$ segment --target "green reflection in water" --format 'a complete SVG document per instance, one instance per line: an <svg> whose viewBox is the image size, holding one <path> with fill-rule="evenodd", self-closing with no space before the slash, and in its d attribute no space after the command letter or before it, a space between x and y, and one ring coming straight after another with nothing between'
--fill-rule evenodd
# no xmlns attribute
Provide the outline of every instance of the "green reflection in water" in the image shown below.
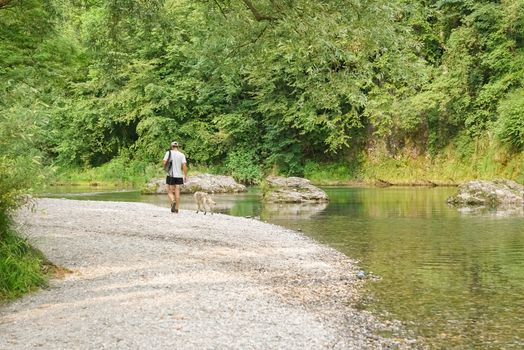
<svg viewBox="0 0 524 350"><path fill-rule="evenodd" d="M500 212L461 212L445 205L445 199L454 192L455 188L326 188L331 201L327 205L261 205L258 190L252 188L248 193L233 195L215 195L218 212L240 216L251 216L293 229L299 229L312 238L329 245L360 261L365 270L381 277L380 281L368 283L369 298L365 306L379 312L389 312L391 317L403 320L436 349L524 349L524 214L506 215ZM123 192L76 196L72 198L106 200L142 201L168 207L166 196L142 196L136 192ZM195 209L192 198L188 195L182 197L182 209Z"/></svg>
<svg viewBox="0 0 524 350"><path fill-rule="evenodd" d="M327 189L331 201L328 207L304 221L281 216L276 212L269 220L278 224L302 230L312 237L362 261L362 266L383 279L368 284L370 295L368 307L380 311L388 311L394 317L404 320L425 337L432 348L516 349L524 347L524 221L523 215L506 216L499 212L463 213L446 205L444 200L456 189L442 188L333 189Z"/></svg>

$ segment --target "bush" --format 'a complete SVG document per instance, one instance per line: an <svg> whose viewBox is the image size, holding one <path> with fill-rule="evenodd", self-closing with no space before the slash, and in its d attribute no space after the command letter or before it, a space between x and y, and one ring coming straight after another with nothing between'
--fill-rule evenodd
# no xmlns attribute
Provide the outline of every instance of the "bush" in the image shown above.
<svg viewBox="0 0 524 350"><path fill-rule="evenodd" d="M358 169L358 162L346 163L322 164L310 161L305 164L304 171L304 177L312 181L313 183L326 185L335 184L347 183L357 177Z"/></svg>
<svg viewBox="0 0 524 350"><path fill-rule="evenodd" d="M29 190L28 174L36 174L35 170L31 168L31 161L27 159L16 159L0 154L0 301L14 298L29 291L34 288L46 282L42 269L42 258L30 246L27 241L19 237L16 232L12 229L13 225L11 217L13 211L23 204L24 194Z"/></svg>
<svg viewBox="0 0 524 350"><path fill-rule="evenodd" d="M115 185L124 186L140 186L149 180L154 177L160 176L164 174L160 162L161 157L163 157L163 153L160 153L156 163L128 159L126 156L120 156L98 167L90 168L61 168L54 178L51 182L79 185L104 185L111 186Z"/></svg>
<svg viewBox="0 0 524 350"><path fill-rule="evenodd" d="M45 285L46 281L45 276L42 271L43 258L39 253L32 249L26 240L19 237L11 228L10 223L6 221L5 216L0 224L0 301L14 298L30 291L37 286Z"/></svg>
<svg viewBox="0 0 524 350"><path fill-rule="evenodd" d="M33 114L22 108L3 109L0 102L0 300L12 299L44 283L45 279L42 269L42 261L37 254L29 245L26 240L19 237L13 228L12 213L23 204L27 193L33 192L33 187L38 185L43 177L43 171L40 162L40 152L36 145L39 140L39 130Z"/></svg>
<svg viewBox="0 0 524 350"><path fill-rule="evenodd" d="M226 171L238 181L247 184L252 184L259 183L262 176L262 174L258 158L256 155L254 150L239 150L241 151L236 151L229 154L226 161Z"/></svg>
<svg viewBox="0 0 524 350"><path fill-rule="evenodd" d="M504 100L500 104L498 109L499 117L496 130L498 138L504 143L510 146L516 152L524 150L524 89L519 89L511 94Z"/></svg>

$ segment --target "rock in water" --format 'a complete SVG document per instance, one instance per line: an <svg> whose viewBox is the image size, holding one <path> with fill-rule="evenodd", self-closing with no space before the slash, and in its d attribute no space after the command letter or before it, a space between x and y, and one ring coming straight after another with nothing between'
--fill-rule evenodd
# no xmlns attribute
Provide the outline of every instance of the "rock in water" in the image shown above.
<svg viewBox="0 0 524 350"><path fill-rule="evenodd" d="M247 191L246 186L243 185L236 182L233 177L229 176L221 175L214 175L205 173L189 177L188 182L181 186L181 193L193 193L197 191L201 191L209 193L232 193L243 192Z"/></svg>
<svg viewBox="0 0 524 350"><path fill-rule="evenodd" d="M244 192L247 190L245 186L236 182L231 176L204 174L200 174L188 177L188 182L181 186L181 193L193 193L199 191L210 193L231 193ZM145 194L163 194L167 193L167 188L164 177L160 179L151 179L142 191Z"/></svg>
<svg viewBox="0 0 524 350"><path fill-rule="evenodd" d="M309 180L297 177L284 177L270 176L265 179L265 183L263 185L263 197L265 201L270 202L290 203L309 202L327 202L328 200L327 194L322 190L311 184Z"/></svg>
<svg viewBox="0 0 524 350"><path fill-rule="evenodd" d="M483 206L496 207L500 206L504 207L517 206L524 206L524 186L510 180L498 180L490 181L476 180L463 184L458 187L458 193L448 198L447 201L450 204L463 207L464 206Z"/></svg>

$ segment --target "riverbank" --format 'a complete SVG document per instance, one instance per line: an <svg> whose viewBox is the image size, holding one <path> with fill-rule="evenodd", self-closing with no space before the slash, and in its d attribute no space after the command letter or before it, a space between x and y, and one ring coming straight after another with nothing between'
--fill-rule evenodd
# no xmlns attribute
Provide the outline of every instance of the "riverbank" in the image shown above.
<svg viewBox="0 0 524 350"><path fill-rule="evenodd" d="M188 349L211 348L350 349L415 348L415 344L406 339L397 323L382 324L369 313L355 309L363 281L356 279L356 263L345 256L292 231L255 220L217 214L210 216L184 210L178 215L171 214L167 209L140 203L79 201L41 199L36 212L21 211L17 221L23 224L32 244L44 252L51 261L72 271L61 279L52 280L48 289L27 296L0 309L0 348L22 349L40 346L60 349L79 348L91 349L110 348L173 348ZM391 335L388 339L379 335L386 333Z"/></svg>

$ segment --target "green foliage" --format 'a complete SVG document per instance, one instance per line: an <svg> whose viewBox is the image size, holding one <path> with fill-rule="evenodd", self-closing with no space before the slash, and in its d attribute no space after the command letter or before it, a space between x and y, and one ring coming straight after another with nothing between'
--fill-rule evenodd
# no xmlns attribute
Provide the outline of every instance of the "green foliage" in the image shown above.
<svg viewBox="0 0 524 350"><path fill-rule="evenodd" d="M478 150L478 141L495 134L517 154L522 149L521 106L518 97L524 83L524 4L521 0L493 1L359 1L263 0L251 3L241 0L154 0L104 0L75 2L26 0L13 1L9 11L0 8L0 112L8 125L29 125L27 136L40 152L29 151L22 141L9 146L17 154L31 154L29 159L66 169L67 176L99 183L102 175L118 182L133 182L149 172L145 164L157 164L171 140L180 141L191 165L220 169L245 182L255 182L266 172L288 175L341 178L359 176L363 158L403 157L414 149L416 156L438 158L451 147L462 161L469 162ZM373 147L382 140L386 147ZM14 168L26 162L15 160ZM322 159L321 168L312 165ZM363 154L351 159L347 154Z"/></svg>
<svg viewBox="0 0 524 350"><path fill-rule="evenodd" d="M261 166L260 162L254 150L247 150L235 151L228 155L225 164L226 171L238 181L247 184L254 184L259 183L262 177Z"/></svg>
<svg viewBox="0 0 524 350"><path fill-rule="evenodd" d="M174 140L181 139L181 134L177 129L177 124L171 119L163 117L151 117L141 120L138 124L136 130L138 139L132 148L135 153L133 157L141 160L153 162L158 162L159 157L163 157L163 152L169 148L170 143Z"/></svg>
<svg viewBox="0 0 524 350"><path fill-rule="evenodd" d="M89 168L80 168L76 167L66 168L60 168L52 177L52 182L60 184L88 185L97 186L139 187L150 179L156 177L165 175L160 165L163 153L159 154L156 163L128 159L130 158L126 155L122 155L99 167Z"/></svg>
<svg viewBox="0 0 524 350"><path fill-rule="evenodd" d="M15 297L43 283L44 279L41 270L41 261L31 250L26 241L20 239L12 229L11 216L14 210L24 203L26 193L41 181L42 168L39 162L38 151L33 148L36 136L35 127L25 118L16 119L11 113L0 114L0 300L11 298Z"/></svg>
<svg viewBox="0 0 524 350"><path fill-rule="evenodd" d="M524 88L522 88L509 95L500 103L498 111L499 113L499 118L497 122L497 134L501 141L511 146L514 151L524 151Z"/></svg>
<svg viewBox="0 0 524 350"><path fill-rule="evenodd" d="M37 147L41 139L39 126L30 110L22 110L14 108L4 109L2 114L0 114L0 215L7 215L22 204L25 194L29 192L43 180L44 174L44 170L41 163L42 156L40 151Z"/></svg>
<svg viewBox="0 0 524 350"><path fill-rule="evenodd" d="M44 279L41 270L41 261L30 248L27 242L17 236L13 231L11 217L13 211L23 204L27 193L42 180L42 172L38 150L34 149L35 142L38 138L36 125L31 123L31 116L25 115L21 116L16 114L16 109L0 114L0 301L6 299L15 297L43 283Z"/></svg>
<svg viewBox="0 0 524 350"><path fill-rule="evenodd" d="M25 203L26 194L31 192L43 179L43 152L46 148L43 135L52 105L60 99L55 93L63 87L65 70L62 66L72 55L69 43L58 36L52 35L56 11L51 1L26 1L10 1L6 7L0 7L0 300L16 297L43 283L44 279L41 269L41 260L28 244L14 232L11 216L15 210Z"/></svg>
<svg viewBox="0 0 524 350"><path fill-rule="evenodd" d="M278 2L259 3L261 11L275 12L276 17L269 22L253 20L253 14L242 1L203 3L181 1L153 2L144 8L139 0L96 2L87 7L69 5L68 12L71 19L63 28L79 27L78 45L83 47L83 75L72 76L66 102L51 116L49 144L59 163L83 166L98 166L118 155L124 149L132 148L138 159L152 160L166 140L180 137L190 158L197 163L210 165L219 162L229 154L255 144L255 152L267 169L275 165L287 174L302 174L305 159L319 150L333 152L344 149L362 126L368 90L387 91L407 84L415 76L416 58L410 51L409 33L394 19L399 10L395 4L386 5L377 1L366 3L333 1L322 3L303 0L296 3Z"/></svg>
<svg viewBox="0 0 524 350"><path fill-rule="evenodd" d="M311 161L309 161L305 164L304 171L304 177L316 184L321 185L326 185L347 184L354 180L359 178L359 162L327 164L323 164Z"/></svg>
<svg viewBox="0 0 524 350"><path fill-rule="evenodd" d="M32 249L26 240L21 238L14 232L0 219L0 302L6 300L11 299L33 290L36 286L40 286L46 284L46 279L42 271L42 265L43 261L41 255Z"/></svg>

